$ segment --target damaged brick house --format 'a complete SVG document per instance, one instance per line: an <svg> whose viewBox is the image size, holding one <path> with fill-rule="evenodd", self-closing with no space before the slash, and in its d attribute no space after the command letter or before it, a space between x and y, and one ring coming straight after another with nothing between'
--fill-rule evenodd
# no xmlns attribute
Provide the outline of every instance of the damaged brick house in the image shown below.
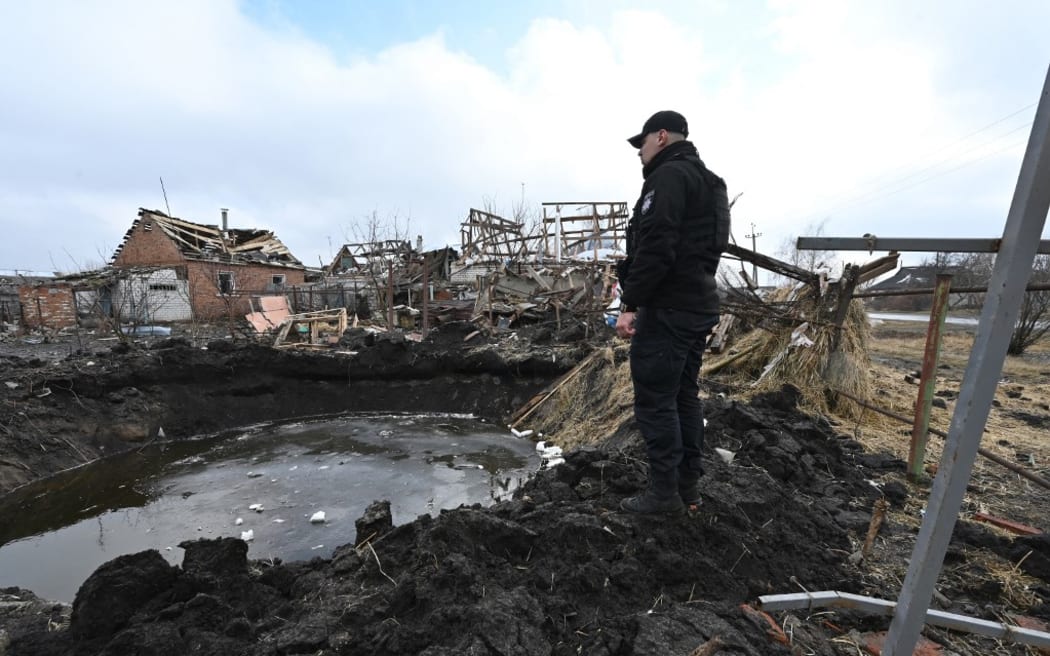
<svg viewBox="0 0 1050 656"><path fill-rule="evenodd" d="M307 269L270 230L229 228L227 210L222 211L222 226L206 225L186 221L155 210L140 209L138 215L112 258L111 265L117 269L141 267L164 268L174 272L171 280L150 281L147 293L153 295L185 292L193 319L212 320L241 317L250 311L251 297L279 293L304 282Z"/></svg>

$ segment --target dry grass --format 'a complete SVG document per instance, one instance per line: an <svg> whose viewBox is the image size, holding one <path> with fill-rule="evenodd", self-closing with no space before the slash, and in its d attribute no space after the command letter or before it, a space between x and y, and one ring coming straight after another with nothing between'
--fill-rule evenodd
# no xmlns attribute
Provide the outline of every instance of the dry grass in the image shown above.
<svg viewBox="0 0 1050 656"><path fill-rule="evenodd" d="M628 359L628 346L625 342L605 349L601 356L590 362L575 378L560 389L537 410L528 423L529 428L553 437L553 441L565 450L594 443L607 437L633 417L633 393Z"/></svg>
<svg viewBox="0 0 1050 656"><path fill-rule="evenodd" d="M804 296L795 300L794 314L811 319L793 324L779 324L773 329L756 329L738 339L730 350L720 356L709 356L706 371L719 369L719 379L737 386L746 395L779 390L787 383L800 389L804 410L821 414L833 413L850 418L862 416L862 408L845 397L828 394L828 388L841 390L860 398L866 398L870 395L869 360L870 326L862 303L855 300L850 304L837 351L834 347L837 330L827 322L826 312L814 296ZM809 339L810 345L798 345L800 336ZM790 292L786 289L777 292L782 295Z"/></svg>
<svg viewBox="0 0 1050 656"><path fill-rule="evenodd" d="M983 448L1009 461L1016 462L1035 474L1050 480L1050 359L1050 343L1039 343L1022 357L1007 357L981 442ZM905 381L905 375L920 368L925 344L925 325L917 323L911 326L883 325L874 331L871 347L872 404L907 417L913 416L918 387ZM1050 502L1050 491L979 455L973 468L967 496L964 501L963 517L979 511L1024 523L1043 530L1050 529L1043 510ZM943 336L936 386L936 396L945 400L946 407L932 409L930 426L948 432L975 336L971 332L956 330ZM892 453L907 460L912 425L896 422L871 412L860 420L840 418L842 424L849 425L868 450ZM936 471L942 454L943 439L930 435L924 463L930 472Z"/></svg>

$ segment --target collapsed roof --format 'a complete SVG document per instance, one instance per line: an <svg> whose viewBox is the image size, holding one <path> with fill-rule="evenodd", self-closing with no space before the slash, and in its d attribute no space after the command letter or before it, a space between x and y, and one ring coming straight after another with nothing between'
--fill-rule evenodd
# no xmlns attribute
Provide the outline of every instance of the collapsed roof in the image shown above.
<svg viewBox="0 0 1050 656"><path fill-rule="evenodd" d="M217 226L199 224L172 217L160 211L140 208L138 216L114 254L113 261L117 259L136 227L145 221L149 221L143 230L152 230L154 226L159 227L177 246L184 257L191 260L220 260L247 263L255 263L296 268L306 268L271 231L251 228L245 229L222 229Z"/></svg>

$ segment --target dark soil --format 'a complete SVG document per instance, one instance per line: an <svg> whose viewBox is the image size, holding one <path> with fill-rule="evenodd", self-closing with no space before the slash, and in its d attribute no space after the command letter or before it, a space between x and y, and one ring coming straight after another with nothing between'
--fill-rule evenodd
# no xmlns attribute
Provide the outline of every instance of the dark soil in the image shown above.
<svg viewBox="0 0 1050 656"><path fill-rule="evenodd" d="M5 638L13 655L349 654L451 656L572 655L687 655L716 636L725 644L715 655L857 654L856 632L886 629L888 619L843 611L782 613L772 620L748 610L760 595L831 590L895 599L898 589L878 588L854 562L877 499L884 496L897 508L922 491L902 483L903 461L871 452L824 420L797 411L798 391L788 388L746 404L716 397L707 403L708 445L735 452L732 464L709 454L703 505L680 518L633 516L618 510L620 500L646 486L644 458L634 426L617 426L601 444L567 453L565 464L540 472L507 502L449 510L393 528L388 505L379 499L357 523L357 535L330 558L293 563L247 561L247 544L230 538L186 542L182 567L172 567L153 550L120 557L100 567L81 588L71 610L41 602L25 591L8 589L0 603L0 654ZM53 397L66 403L52 421L69 421L75 404L96 420L130 404L162 422L167 435L232 426L290 394L295 400L282 411L310 412L337 401L380 405L398 399L419 411L428 398L458 399L463 408L504 415L588 351L583 343L515 351L499 340L463 351L459 337L431 348L378 340L349 361L247 348L219 354L172 347L110 359L93 370L58 379L21 364L22 380L38 392L43 381L53 392L42 399L32 392L16 398L32 421L14 420L20 431L48 415L37 407ZM1014 540L986 527L960 521L949 557L954 566L970 565L976 571L987 554L1024 561L1026 573L1040 582L1042 604L1022 611L1050 620L1050 544L1044 536ZM975 585L942 591L951 600L945 609L997 621L1012 610L999 589ZM932 630L926 634L958 654L1025 654L1023 648ZM913 529L887 521L881 535L900 535ZM370 402L364 389L388 386ZM144 413L128 410L125 416L139 420Z"/></svg>

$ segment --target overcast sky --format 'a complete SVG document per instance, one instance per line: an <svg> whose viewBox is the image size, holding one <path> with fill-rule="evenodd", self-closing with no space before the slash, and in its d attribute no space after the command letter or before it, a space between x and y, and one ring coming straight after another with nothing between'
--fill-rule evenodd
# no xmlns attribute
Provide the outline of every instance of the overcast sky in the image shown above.
<svg viewBox="0 0 1050 656"><path fill-rule="evenodd" d="M729 1L638 2L572 0L510 3L441 0L381 2L260 0L0 1L0 270L70 271L107 262L141 207L165 210L162 176L172 214L191 221L217 224L221 206L230 208L231 227L271 228L306 264L326 263L371 213L388 223L395 217L430 248L459 244L459 226L472 206L508 214L521 199L537 215L541 201L635 201L642 180L636 153L625 141L653 111L670 108L685 114L702 157L741 196L733 213L736 240L759 231L758 249L776 254L783 241L823 225L827 236L1000 236L1050 57L1050 3L1042 0Z"/></svg>

